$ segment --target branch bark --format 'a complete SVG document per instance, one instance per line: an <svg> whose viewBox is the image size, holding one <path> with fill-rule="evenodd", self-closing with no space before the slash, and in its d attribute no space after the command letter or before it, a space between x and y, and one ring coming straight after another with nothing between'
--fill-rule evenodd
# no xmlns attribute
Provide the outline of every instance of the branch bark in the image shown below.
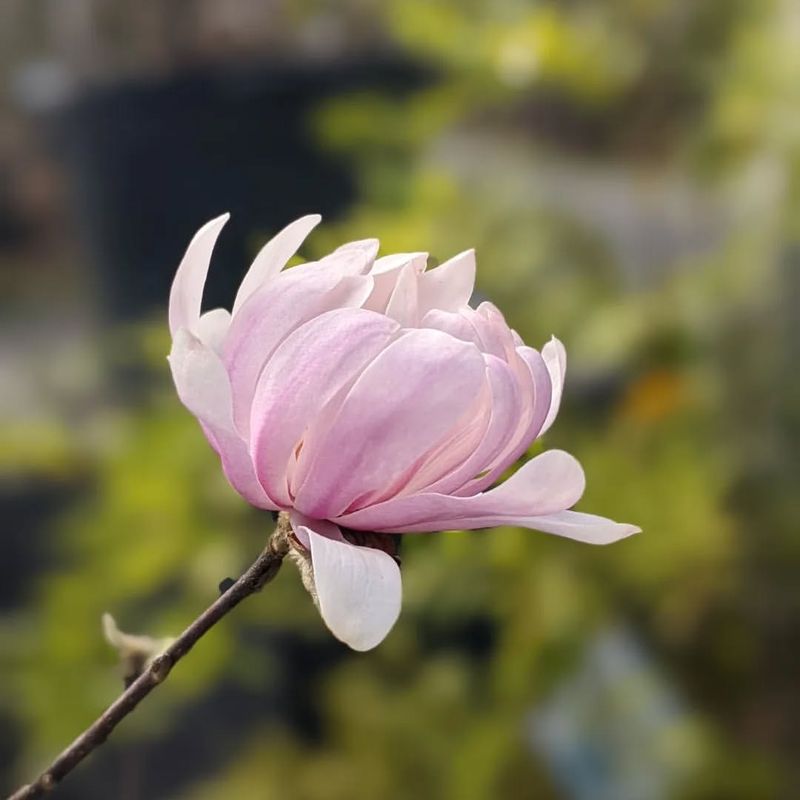
<svg viewBox="0 0 800 800"><path fill-rule="evenodd" d="M165 680L176 663L185 656L198 640L243 600L258 591L275 577L289 549L290 526L288 516L282 513L279 517L277 526L265 549L241 577L181 633L173 643L157 656L137 679L31 783L19 788L7 800L31 800L42 796L50 791L82 761L107 739L119 723L133 711L143 699Z"/></svg>

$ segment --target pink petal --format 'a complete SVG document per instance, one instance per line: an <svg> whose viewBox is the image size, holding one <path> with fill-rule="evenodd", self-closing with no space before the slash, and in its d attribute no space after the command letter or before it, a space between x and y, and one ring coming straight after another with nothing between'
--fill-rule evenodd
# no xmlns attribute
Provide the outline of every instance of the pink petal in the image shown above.
<svg viewBox="0 0 800 800"><path fill-rule="evenodd" d="M508 365L500 359L490 355L484 355L487 368L487 379L491 394L489 402L489 419L483 437L468 457L451 472L445 475L428 487L427 491L436 493L449 494L460 488L494 465L499 455L504 452L511 438L515 433L519 416L520 398L517 383Z"/></svg>
<svg viewBox="0 0 800 800"><path fill-rule="evenodd" d="M199 229L192 239L178 268L171 289L169 303L169 328L173 337L180 328L193 330L200 316L202 297L213 248L220 232L230 215L226 213L212 220Z"/></svg>
<svg viewBox="0 0 800 800"><path fill-rule="evenodd" d="M284 228L261 249L241 283L233 305L234 315L242 305L257 289L277 276L289 260L297 251L307 236L321 220L321 215L311 214L294 221Z"/></svg>
<svg viewBox="0 0 800 800"><path fill-rule="evenodd" d="M463 463L471 458L485 436L491 415L491 389L487 383L461 418L455 422L451 435L424 456L410 478L399 492L404 495L426 491L438 491L431 488L460 468ZM376 497L372 502L379 502ZM470 472L469 478L475 474Z"/></svg>
<svg viewBox="0 0 800 800"><path fill-rule="evenodd" d="M422 318L421 327L443 331L460 340L473 343L482 350L482 343L474 326L468 320L464 314L444 311L437 309L433 309L426 312Z"/></svg>
<svg viewBox="0 0 800 800"><path fill-rule="evenodd" d="M462 308L460 312L475 329L481 342L481 350L501 358L507 358L508 351L513 349L513 341L510 331L501 314L488 302L483 302L476 310L468 307Z"/></svg>
<svg viewBox="0 0 800 800"><path fill-rule="evenodd" d="M255 292L234 318L224 348L224 360L229 373L233 391L234 417L237 428L243 436L248 437L252 401L260 373L279 344L300 325L317 316L335 308L360 306L370 294L373 280L367 276L349 276L342 278L335 269L318 269L318 265L313 269L298 268L289 270Z"/></svg>
<svg viewBox="0 0 800 800"><path fill-rule="evenodd" d="M482 303L477 310L463 307L459 313L430 310L423 318L422 325L445 331L460 339L473 342L488 355L506 363L516 383L515 408L506 407L502 419L513 424L513 430L503 433L505 445L501 450L494 449L494 454L487 463L485 454L497 435L497 419L491 436L483 444L480 467L474 470L471 479L458 488L451 481L437 491L467 495L478 493L494 483L501 474L523 454L538 433L551 406L551 393L550 374L541 355L535 349L516 345L521 340L507 325L502 315L491 303Z"/></svg>
<svg viewBox="0 0 800 800"><path fill-rule="evenodd" d="M512 417L516 424L515 428L506 436L504 446L483 469L482 473L456 490L455 494L464 495L475 494L494 484L506 469L517 461L530 445L539 429L549 406L550 390L549 374L539 353L531 348L506 349L509 370L516 382L518 399L517 410Z"/></svg>
<svg viewBox="0 0 800 800"><path fill-rule="evenodd" d="M236 432L233 425L230 386L225 368L216 353L185 329L180 329L176 332L169 361L179 397L186 407L198 418L212 445L220 456L225 474L232 486L249 502L257 507L274 509L278 507L266 494L258 481L245 443Z"/></svg>
<svg viewBox="0 0 800 800"><path fill-rule="evenodd" d="M485 493L464 497L433 493L424 493L394 498L379 504L336 517L336 522L356 529L392 532L410 532L449 529L468 529L501 525L517 525L536 527L532 521L540 516L562 511L577 502L583 492L585 480L582 468L575 458L563 451L553 450L541 454L527 463L501 485Z"/></svg>
<svg viewBox="0 0 800 800"><path fill-rule="evenodd" d="M311 320L298 328L281 343L262 372L253 400L251 420L251 451L259 478L271 497L286 505L291 505L287 482L287 467L295 449L302 441L303 433L324 406L359 375L364 368L389 342L399 329L397 324L382 315L360 309L336 309Z"/></svg>
<svg viewBox="0 0 800 800"><path fill-rule="evenodd" d="M414 467L424 455L450 434L456 422L469 407L480 390L484 379L484 362L479 352L472 346L434 330L410 330L392 343L366 368L330 419L324 413L317 419L308 436L299 462L295 507L312 517L329 518L342 513L352 504L397 489L412 477Z"/></svg>
<svg viewBox="0 0 800 800"><path fill-rule="evenodd" d="M211 428L210 432L214 439L213 444L220 457L224 474L231 485L245 500L255 507L272 510L278 510L282 507L272 499L264 490L257 478L246 444L237 433L226 429Z"/></svg>
<svg viewBox="0 0 800 800"><path fill-rule="evenodd" d="M525 440L524 447L527 448L533 440L539 436L545 420L553 404L553 398L554 390L551 373L546 364L543 355L533 348L523 345L516 347L515 352L521 361L525 363L529 371L532 383L531 410L531 416L527 430L524 436Z"/></svg>
<svg viewBox="0 0 800 800"><path fill-rule="evenodd" d="M447 311L457 311L468 304L474 289L476 270L475 252L471 249L457 255L435 268L424 273L420 279L420 313L423 314L429 310L436 309Z"/></svg>
<svg viewBox="0 0 800 800"><path fill-rule="evenodd" d="M562 343L557 338L553 337L542 349L542 356L550 374L552 386L552 397L550 407L542 426L539 435L544 434L554 422L560 406L566 372L566 351Z"/></svg>
<svg viewBox="0 0 800 800"><path fill-rule="evenodd" d="M603 517L585 513L567 510L548 515L535 517L525 526L544 532L568 538L585 543L601 545L609 544L637 533L642 532L640 528L631 524L618 523Z"/></svg>
<svg viewBox="0 0 800 800"><path fill-rule="evenodd" d="M387 635L399 617L402 595L400 570L393 558L381 550L353 545L345 541L337 527L323 521L305 519L299 515L293 515L293 525L299 536L309 541L315 584L321 616L328 627L337 638L357 651L367 651L378 645Z"/></svg>

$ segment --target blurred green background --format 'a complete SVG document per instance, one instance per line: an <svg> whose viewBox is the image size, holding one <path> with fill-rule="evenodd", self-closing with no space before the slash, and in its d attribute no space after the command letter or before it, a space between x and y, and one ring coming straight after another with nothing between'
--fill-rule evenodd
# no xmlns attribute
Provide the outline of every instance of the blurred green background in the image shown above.
<svg viewBox="0 0 800 800"><path fill-rule="evenodd" d="M603 549L516 529L410 537L404 542L404 614L385 644L367 655L351 653L328 635L292 567L208 635L158 692L56 792L62 798L283 798L290 800L565 798L580 800L745 800L800 797L800 502L800 315L800 5L794 0L568 0L545 2L449 0L182 0L178 2L3 0L0 4L0 490L3 506L0 570L0 792L30 777L111 701L122 685L114 653L101 637L100 616L110 610L125 631L174 635L216 596L218 581L243 569L262 546L273 522L232 493L195 422L174 397L167 366L166 298L174 270L193 230L218 212L233 211L211 271L210 300L225 304L261 242L297 215L320 210L327 218L302 252L309 259L350 238L380 236L384 252L426 249L439 261L472 245L478 252L478 294L495 302L530 345L559 335L571 356L563 412L543 445L572 450L587 468L588 490L579 508L643 526L644 534Z"/></svg>

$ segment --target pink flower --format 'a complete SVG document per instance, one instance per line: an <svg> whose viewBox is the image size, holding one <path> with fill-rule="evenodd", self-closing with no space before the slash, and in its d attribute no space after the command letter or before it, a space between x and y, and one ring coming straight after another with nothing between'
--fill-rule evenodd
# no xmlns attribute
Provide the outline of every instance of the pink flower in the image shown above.
<svg viewBox="0 0 800 800"><path fill-rule="evenodd" d="M387 533L406 533L516 525L596 544L610 543L640 529L569 509L581 497L585 482L580 464L568 453L552 449L530 460L500 486L489 488L555 420L561 396L567 358L562 344L554 338L539 351L525 345L491 302L469 307L477 266L471 249L426 272L426 253L404 253L377 258L377 240L348 243L319 261L283 269L321 217L305 216L286 227L261 250L241 283L231 312L219 308L201 314L201 299L214 244L228 214L207 223L193 238L177 271L170 297L169 322L173 343L169 360L180 399L199 421L233 487L255 507L289 512L295 535L310 556L320 612L332 633L358 651L372 648L384 638L400 614L401 580L397 562L383 550L349 543L340 528Z"/></svg>

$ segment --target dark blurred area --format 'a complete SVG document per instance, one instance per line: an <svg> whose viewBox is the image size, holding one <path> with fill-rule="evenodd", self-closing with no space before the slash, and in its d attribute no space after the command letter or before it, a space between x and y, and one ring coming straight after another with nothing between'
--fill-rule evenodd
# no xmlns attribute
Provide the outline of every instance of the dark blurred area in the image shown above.
<svg viewBox="0 0 800 800"><path fill-rule="evenodd" d="M403 616L385 644L367 655L352 653L331 638L291 569L205 637L165 686L56 792L60 798L280 798L307 800L395 798L629 800L789 800L800 796L800 504L800 376L800 5L794 0L630 0L553 2L425 0L174 0L168 3L98 0L0 0L0 494L4 507L0 565L0 792L28 779L100 712L122 687L115 653L102 637L100 615L111 611L125 631L172 636L214 598L219 581L248 565L272 528L271 517L248 507L226 484L213 453L173 393L167 366L166 300L174 271L193 231L223 210L233 212L212 263L207 305L229 305L238 282L263 241L296 216L316 211L326 218L300 253L312 259L348 240L377 235L385 252L427 249L439 261L472 245L478 252L478 293L496 303L529 345L540 346L555 333L571 357L564 407L544 445L574 451L586 468L589 488L580 508L642 525L644 534L603 549L516 529L405 538Z"/></svg>

